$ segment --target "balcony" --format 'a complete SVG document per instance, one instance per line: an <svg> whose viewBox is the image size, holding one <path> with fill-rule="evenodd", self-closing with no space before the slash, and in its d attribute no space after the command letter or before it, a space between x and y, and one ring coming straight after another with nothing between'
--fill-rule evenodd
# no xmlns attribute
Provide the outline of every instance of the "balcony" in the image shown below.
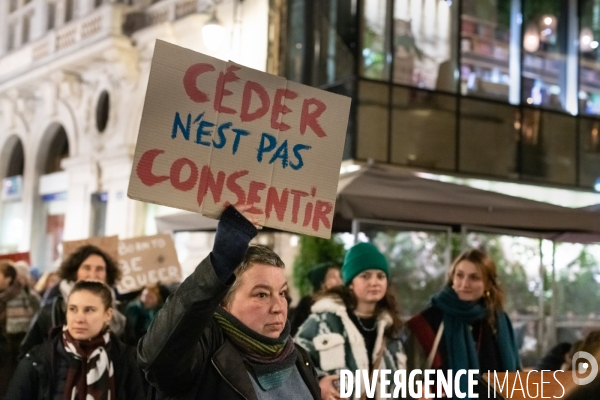
<svg viewBox="0 0 600 400"><path fill-rule="evenodd" d="M122 35L122 24L127 10L126 6L119 4L105 4L84 17L79 18L53 30L48 32L43 36L0 58L0 83L41 64L53 59L57 56L69 53L74 50L83 48L103 38Z"/></svg>
<svg viewBox="0 0 600 400"><path fill-rule="evenodd" d="M148 7L147 12L151 25L167 22L172 22L194 13L198 10L204 10L210 7L210 2L203 0L162 0Z"/></svg>

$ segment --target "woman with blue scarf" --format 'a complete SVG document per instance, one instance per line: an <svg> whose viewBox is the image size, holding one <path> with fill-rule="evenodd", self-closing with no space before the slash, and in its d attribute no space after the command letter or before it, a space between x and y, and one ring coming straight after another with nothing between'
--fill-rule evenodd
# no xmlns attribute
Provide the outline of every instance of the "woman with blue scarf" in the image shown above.
<svg viewBox="0 0 600 400"><path fill-rule="evenodd" d="M408 369L436 369L444 371L451 370L454 374L460 370L478 369L481 374L491 371L515 371L519 369L518 351L511 323L503 308L504 294L497 281L496 266L489 256L482 251L474 249L463 253L453 263L447 283L441 292L434 296L429 307L408 321L409 337L407 345ZM468 382L464 374L459 384L461 392L468 393ZM487 389L480 388L474 392L486 393Z"/></svg>

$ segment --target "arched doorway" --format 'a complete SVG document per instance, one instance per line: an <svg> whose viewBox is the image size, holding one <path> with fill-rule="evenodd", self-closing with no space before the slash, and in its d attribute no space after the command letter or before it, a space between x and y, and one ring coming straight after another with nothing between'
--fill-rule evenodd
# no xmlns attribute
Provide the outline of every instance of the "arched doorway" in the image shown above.
<svg viewBox="0 0 600 400"><path fill-rule="evenodd" d="M37 205L34 218L34 224L37 228L37 245L35 250L37 263L41 269L45 270L49 269L58 262L61 254L61 246L63 238L65 216L67 209L67 196L68 180L67 173L62 170L61 161L69 156L69 141L64 127L58 123L54 123L47 128L40 144L36 162L36 168L39 175L38 191L36 201Z"/></svg>
<svg viewBox="0 0 600 400"><path fill-rule="evenodd" d="M18 136L14 135L7 140L0 153L0 175L1 183L0 206L0 254L12 253L16 252L23 237L23 230L24 226L22 193L25 158L23 145Z"/></svg>

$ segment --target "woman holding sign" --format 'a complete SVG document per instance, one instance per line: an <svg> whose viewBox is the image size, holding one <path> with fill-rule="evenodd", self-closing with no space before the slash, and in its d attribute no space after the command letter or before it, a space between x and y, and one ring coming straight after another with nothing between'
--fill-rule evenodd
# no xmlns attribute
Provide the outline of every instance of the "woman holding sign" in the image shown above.
<svg viewBox="0 0 600 400"><path fill-rule="evenodd" d="M163 395L171 399L320 399L319 387L310 357L293 343L290 333L290 324L287 320L287 284L283 262L275 253L263 246L247 246L257 232L255 225L259 219L246 212L252 207L248 206L228 207L221 215L212 251L168 299L153 321L138 347L138 360L149 382Z"/></svg>
<svg viewBox="0 0 600 400"><path fill-rule="evenodd" d="M451 370L454 374L460 370L478 369L480 374L490 371L517 371L519 367L518 351L511 323L503 308L504 293L499 285L495 264L489 256L480 250L474 249L463 253L453 262L446 285L442 291L432 298L430 307L414 317L407 323L410 333L407 345L409 369L438 369L444 371ZM465 374L459 384L462 393L467 393L467 381Z"/></svg>
<svg viewBox="0 0 600 400"><path fill-rule="evenodd" d="M405 368L406 358L399 336L401 325L397 304L389 280L389 267L385 256L378 251L376 247L368 243L359 243L350 249L346 254L342 268L342 277L344 285L332 288L320 295L311 309L312 313L299 329L295 338L296 342L307 350L318 368L325 375L320 381L322 399L331 400L340 398L339 370L350 370L353 375L358 369L373 376L373 370L388 370L392 373ZM380 389L378 383L375 392L379 397ZM361 385L363 397L365 386ZM392 393L392 389L388 386L388 393Z"/></svg>
<svg viewBox="0 0 600 400"><path fill-rule="evenodd" d="M34 318L20 349L21 358L32 348L41 343L46 339L51 328L58 326L63 326L66 320L66 300L76 282L84 280L91 280L105 283L112 288L120 277L121 273L116 262L104 251L94 245L86 245L80 247L63 261L58 271L61 281L52 289L46 305L40 309ZM125 329L126 318L114 306L116 302L113 298L113 308L110 324L112 332L118 336L122 335Z"/></svg>
<svg viewBox="0 0 600 400"><path fill-rule="evenodd" d="M66 325L53 329L49 339L42 344L33 348L19 364L8 391L6 398L12 400L57 399L96 400L104 399L139 400L145 399L141 373L136 363L135 348L122 344L110 330L109 325L113 312L111 291L103 282L81 281L74 285L67 300Z"/></svg>

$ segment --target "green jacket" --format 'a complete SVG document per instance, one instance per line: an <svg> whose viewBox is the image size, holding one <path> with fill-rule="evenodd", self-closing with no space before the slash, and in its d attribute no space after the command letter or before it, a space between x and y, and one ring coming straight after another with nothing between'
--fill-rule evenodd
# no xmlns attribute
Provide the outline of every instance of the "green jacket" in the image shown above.
<svg viewBox="0 0 600 400"><path fill-rule="evenodd" d="M354 374L356 370L369 370L369 360L364 339L348 315L347 310L342 300L336 297L328 297L317 301L311 308L311 315L301 326L294 340L309 353L320 375L338 374L341 369L348 369ZM392 340L386 338L383 356L379 365L374 369L388 369L392 371L391 379L393 383L393 373L397 370L402 370L406 368L406 355L400 337ZM374 348L372 359L376 360L384 342L384 330L392 324L392 319L388 312L379 314L377 321L377 337ZM378 388L375 393L379 396L380 392Z"/></svg>

